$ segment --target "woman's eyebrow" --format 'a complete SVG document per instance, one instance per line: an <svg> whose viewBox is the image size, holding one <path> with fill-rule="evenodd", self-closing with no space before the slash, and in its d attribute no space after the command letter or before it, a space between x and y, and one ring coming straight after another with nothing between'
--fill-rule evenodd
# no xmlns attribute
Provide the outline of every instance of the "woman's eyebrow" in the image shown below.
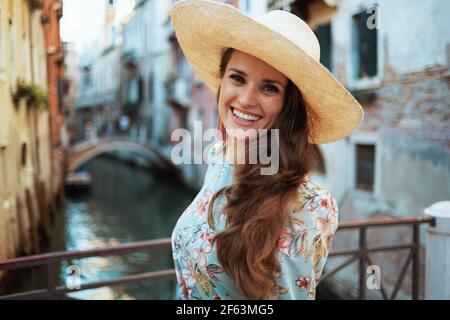
<svg viewBox="0 0 450 320"><path fill-rule="evenodd" d="M284 88L286 87L280 82L275 80L267 79L263 79L263 82L266 83L273 84L271 83L278 84ZM248 75L245 72L234 68L231 68L228 70L233 71L241 75L246 77Z"/></svg>

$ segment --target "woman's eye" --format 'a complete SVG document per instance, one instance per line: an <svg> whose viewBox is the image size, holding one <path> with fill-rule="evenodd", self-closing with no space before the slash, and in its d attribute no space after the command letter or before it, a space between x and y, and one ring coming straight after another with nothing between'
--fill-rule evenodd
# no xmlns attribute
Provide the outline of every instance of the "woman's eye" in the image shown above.
<svg viewBox="0 0 450 320"><path fill-rule="evenodd" d="M241 84L245 83L245 79L242 76L238 75L231 75L230 78L237 82L241 83Z"/></svg>
<svg viewBox="0 0 450 320"><path fill-rule="evenodd" d="M269 93L278 93L279 91L279 90L276 86L270 85L264 85L263 87L263 91Z"/></svg>

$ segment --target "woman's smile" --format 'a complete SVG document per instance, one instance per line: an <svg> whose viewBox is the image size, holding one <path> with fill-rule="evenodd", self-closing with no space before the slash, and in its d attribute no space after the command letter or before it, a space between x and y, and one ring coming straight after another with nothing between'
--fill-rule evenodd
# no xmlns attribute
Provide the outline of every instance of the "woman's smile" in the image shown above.
<svg viewBox="0 0 450 320"><path fill-rule="evenodd" d="M240 125L245 127L249 127L254 125L256 123L262 119L262 117L257 115L250 114L247 112L238 109L231 106L230 108L233 115L232 117L235 122L238 126Z"/></svg>

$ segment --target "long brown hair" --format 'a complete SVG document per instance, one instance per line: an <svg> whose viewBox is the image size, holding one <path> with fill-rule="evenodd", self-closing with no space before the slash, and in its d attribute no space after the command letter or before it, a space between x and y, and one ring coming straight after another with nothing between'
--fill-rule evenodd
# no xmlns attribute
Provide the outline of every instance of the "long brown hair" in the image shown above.
<svg viewBox="0 0 450 320"><path fill-rule="evenodd" d="M306 176L316 165L318 154L317 146L308 142L308 117L314 116L305 106L299 89L289 80L284 99L284 106L272 129L279 129L279 171L274 175L260 175L261 164L244 164L235 166L232 185L219 190L213 197L208 209L208 222L211 228L215 229L213 214L214 202L219 196L224 195L227 201L223 211L227 218L227 223L224 230L216 234L212 241L216 244L218 259L224 269L244 298L251 299L264 299L272 297L275 292L276 276L281 270L275 255L283 225L288 217L290 205L298 198L297 191ZM226 68L234 50L230 48L223 51L220 69L220 75L223 79Z"/></svg>

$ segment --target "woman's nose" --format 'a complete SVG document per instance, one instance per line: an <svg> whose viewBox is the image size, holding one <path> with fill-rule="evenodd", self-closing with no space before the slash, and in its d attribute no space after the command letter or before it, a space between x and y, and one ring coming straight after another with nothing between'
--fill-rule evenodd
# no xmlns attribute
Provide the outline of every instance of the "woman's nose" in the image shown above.
<svg viewBox="0 0 450 320"><path fill-rule="evenodd" d="M256 105L257 103L257 91L254 87L249 85L250 86L245 87L239 96L239 102L241 107L251 107Z"/></svg>

